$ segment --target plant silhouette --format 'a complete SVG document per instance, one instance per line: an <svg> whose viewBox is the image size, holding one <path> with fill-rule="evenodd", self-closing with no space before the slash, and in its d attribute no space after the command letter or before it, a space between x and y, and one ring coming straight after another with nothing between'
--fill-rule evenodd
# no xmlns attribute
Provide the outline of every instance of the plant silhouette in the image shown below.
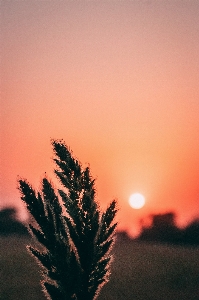
<svg viewBox="0 0 199 300"><path fill-rule="evenodd" d="M55 155L54 160L56 164L55 173L62 185L62 189L58 189L58 196L50 181L45 177L42 181L42 188L41 192L36 192L26 180L19 179L19 189L21 193L21 198L25 203L32 217L29 227L32 235L36 237L42 247L42 250L32 246L28 246L29 250L37 260L42 267L43 279L41 283L47 299L60 300L67 300L71 299L82 300L89 300L96 299L102 286L108 281L111 257L110 250L114 240L113 236L117 223L113 222L117 211L116 206L116 200L112 201L106 211L102 214L95 199L95 183L90 174L90 170L87 166L84 170L81 165L77 160L73 158L72 153L62 140L52 140L53 151Z"/></svg>

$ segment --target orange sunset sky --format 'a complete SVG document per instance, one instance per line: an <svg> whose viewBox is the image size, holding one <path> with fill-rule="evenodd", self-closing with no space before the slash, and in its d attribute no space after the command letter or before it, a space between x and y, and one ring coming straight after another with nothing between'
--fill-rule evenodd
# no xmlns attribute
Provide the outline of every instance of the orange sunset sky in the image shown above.
<svg viewBox="0 0 199 300"><path fill-rule="evenodd" d="M160 1L156 0L124 1L115 0L107 1L12 1L1 1L1 124L0 128L1 140L1 189L0 208L12 205L18 207L21 215L25 214L17 187L17 175L27 179L37 190L45 171L54 183L58 184L53 173L51 138L63 139L84 166L90 165L92 175L96 179L97 197L103 208L116 197L120 210L118 215L119 229L126 229L131 233L135 232L141 219L152 213L176 211L178 223L182 225L199 215L199 1ZM140 210L132 209L128 203L129 195L135 192L142 193L146 199L146 205Z"/></svg>

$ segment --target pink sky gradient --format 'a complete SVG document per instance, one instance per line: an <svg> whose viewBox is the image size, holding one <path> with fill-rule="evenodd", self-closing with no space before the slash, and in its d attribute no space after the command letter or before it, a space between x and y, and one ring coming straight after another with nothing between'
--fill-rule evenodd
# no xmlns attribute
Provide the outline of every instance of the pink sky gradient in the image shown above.
<svg viewBox="0 0 199 300"><path fill-rule="evenodd" d="M63 138L74 154L85 166L89 163L93 175L96 179L97 196L103 207L114 198L118 199L120 210L119 217L119 228L134 232L139 220L152 213L176 211L180 225L199 215L199 50L199 1L31 1L1 1L1 130L1 191L0 206L11 205L22 207L19 193L17 189L17 175L27 178L37 189L45 171L54 182L52 155L50 138ZM133 210L128 203L129 195L134 192L140 192L146 196L146 206L140 210Z"/></svg>

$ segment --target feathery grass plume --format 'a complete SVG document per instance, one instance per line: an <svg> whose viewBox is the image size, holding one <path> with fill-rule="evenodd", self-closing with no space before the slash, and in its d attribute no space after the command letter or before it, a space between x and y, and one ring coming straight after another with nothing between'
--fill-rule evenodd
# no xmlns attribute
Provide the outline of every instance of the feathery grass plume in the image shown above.
<svg viewBox="0 0 199 300"><path fill-rule="evenodd" d="M45 177L42 181L42 191L37 193L26 180L19 179L19 189L21 193L21 198L25 203L32 217L33 221L29 226L31 232L42 246L42 250L29 246L29 250L37 260L42 267L43 278L42 285L45 294L48 299L57 300L91 300L96 299L102 286L107 282L110 271L110 261L111 259L110 250L114 240L113 236L117 223L113 223L117 211L116 206L116 200L112 201L106 211L102 214L95 199L95 183L90 174L90 170L87 166L84 170L79 162L73 157L71 152L62 140L52 140L52 144L55 156L54 161L57 167L54 171L60 182L63 189L58 190L57 196L52 185Z"/></svg>

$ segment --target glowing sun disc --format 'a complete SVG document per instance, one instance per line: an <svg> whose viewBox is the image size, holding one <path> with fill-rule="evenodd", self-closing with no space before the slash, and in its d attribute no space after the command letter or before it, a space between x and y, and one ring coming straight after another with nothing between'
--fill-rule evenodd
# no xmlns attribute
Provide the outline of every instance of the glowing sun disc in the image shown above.
<svg viewBox="0 0 199 300"><path fill-rule="evenodd" d="M142 208L145 204L145 197L141 194L139 193L135 193L131 195L129 199L129 203L132 208L137 209L138 209Z"/></svg>

